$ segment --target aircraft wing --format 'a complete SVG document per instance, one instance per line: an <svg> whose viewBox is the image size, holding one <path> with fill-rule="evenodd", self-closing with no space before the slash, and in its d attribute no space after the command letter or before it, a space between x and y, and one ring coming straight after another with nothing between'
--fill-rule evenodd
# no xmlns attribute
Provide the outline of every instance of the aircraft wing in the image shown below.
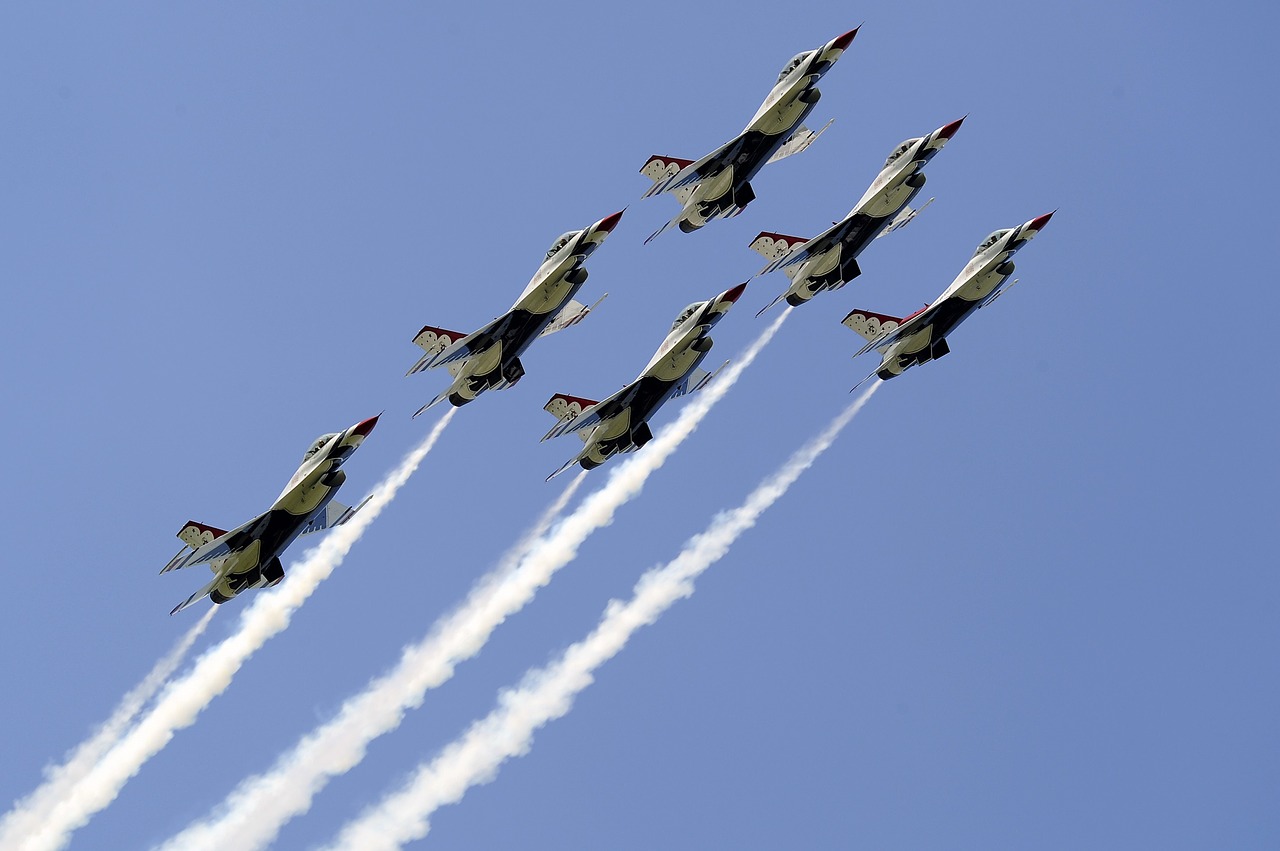
<svg viewBox="0 0 1280 851"><path fill-rule="evenodd" d="M541 439L546 440L569 433L577 433L585 441L587 436L583 431L594 426L606 418L616 415L621 409L621 402L635 387L634 381L600 402L561 394L554 395L544 408L560 421Z"/></svg>
<svg viewBox="0 0 1280 851"><path fill-rule="evenodd" d="M588 399L561 394L555 394L543 408L557 418L558 422L542 439L543 441L568 433L577 432L601 422L600 412L601 403Z"/></svg>
<svg viewBox="0 0 1280 851"><path fill-rule="evenodd" d="M232 552L228 542L237 533L247 530L259 522L264 515L259 515L230 531L224 531L193 521L188 521L177 535L186 545L161 569L160 574L196 565L207 563L224 556Z"/></svg>
<svg viewBox="0 0 1280 851"><path fill-rule="evenodd" d="M464 335L458 332L426 325L412 341L427 353L405 374L411 375L426 369L455 364L469 357L482 347L482 341L487 339L488 333L498 326L505 318L505 314L496 318L477 331Z"/></svg>
<svg viewBox="0 0 1280 851"><path fill-rule="evenodd" d="M743 138L740 134L697 161L690 161L669 157L653 156L640 171L655 181L653 186L641 197L648 197L667 192L677 192L682 189L688 188L722 171L732 164L732 156L737 150ZM672 165L679 166L673 172ZM682 204L687 202L682 198Z"/></svg>
<svg viewBox="0 0 1280 851"><path fill-rule="evenodd" d="M695 164L691 160L659 155L654 155L645 163L640 172L653 181L653 186L647 191L643 197L649 197L676 188L686 187L700 178L687 182L680 182L679 186L674 185L676 180L687 167Z"/></svg>
<svg viewBox="0 0 1280 851"><path fill-rule="evenodd" d="M854 310L841 323L858 333L869 341L853 357L857 357L873 349L882 351L900 339L910 336L933 321L936 310L936 305L926 308L910 317L904 319L863 310Z"/></svg>
<svg viewBox="0 0 1280 851"><path fill-rule="evenodd" d="M810 242L807 238L769 232L762 232L751 242L749 247L770 261L756 276L762 275L785 266L790 267L794 262L799 262L809 255L806 253L796 261L792 259L806 242Z"/></svg>

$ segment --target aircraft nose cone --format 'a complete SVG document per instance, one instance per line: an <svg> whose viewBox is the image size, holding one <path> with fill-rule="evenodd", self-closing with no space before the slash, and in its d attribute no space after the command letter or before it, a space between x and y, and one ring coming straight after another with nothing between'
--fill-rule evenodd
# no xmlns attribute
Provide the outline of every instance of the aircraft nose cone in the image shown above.
<svg viewBox="0 0 1280 851"><path fill-rule="evenodd" d="M853 40L861 26L859 26L836 38L832 43L832 47L843 51L847 49Z"/></svg>
<svg viewBox="0 0 1280 851"><path fill-rule="evenodd" d="M736 286L725 292L722 297L723 300L735 303L741 296L745 290L747 283L745 282Z"/></svg>
<svg viewBox="0 0 1280 851"><path fill-rule="evenodd" d="M367 437L374 428L381 415L380 413L371 418L364 420L352 428L352 434Z"/></svg>
<svg viewBox="0 0 1280 851"><path fill-rule="evenodd" d="M626 209L613 214L602 220L597 228L611 233L619 222Z"/></svg>
<svg viewBox="0 0 1280 851"><path fill-rule="evenodd" d="M1057 210L1047 213L1034 219L1029 223L1029 229L1037 231L1043 230L1044 227Z"/></svg>
<svg viewBox="0 0 1280 851"><path fill-rule="evenodd" d="M949 140L953 137L967 116L967 115L960 119L950 123L941 128L938 132L938 136Z"/></svg>

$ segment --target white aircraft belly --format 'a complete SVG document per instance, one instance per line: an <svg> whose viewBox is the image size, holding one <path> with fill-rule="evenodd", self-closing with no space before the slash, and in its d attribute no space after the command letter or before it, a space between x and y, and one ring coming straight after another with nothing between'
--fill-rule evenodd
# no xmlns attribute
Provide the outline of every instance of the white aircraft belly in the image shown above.
<svg viewBox="0 0 1280 851"><path fill-rule="evenodd" d="M805 261L796 277L800 280L811 277L818 277L828 274L838 265L841 256L843 245L838 243L826 251Z"/></svg>
<svg viewBox="0 0 1280 851"><path fill-rule="evenodd" d="M688 206L692 207L697 202L717 199L726 193L732 185L734 172L734 168L731 164L719 173L698 184Z"/></svg>
<svg viewBox="0 0 1280 851"><path fill-rule="evenodd" d="M232 554L219 565L217 572L221 580L217 588L224 592L224 596L233 596L227 586L227 579L232 576L246 572L258 566L260 560L261 540L254 540L249 546L242 550Z"/></svg>

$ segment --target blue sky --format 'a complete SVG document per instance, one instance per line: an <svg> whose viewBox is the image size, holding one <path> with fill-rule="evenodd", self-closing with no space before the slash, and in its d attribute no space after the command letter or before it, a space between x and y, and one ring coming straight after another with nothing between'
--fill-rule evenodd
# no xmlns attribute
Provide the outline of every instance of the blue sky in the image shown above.
<svg viewBox="0 0 1280 851"><path fill-rule="evenodd" d="M1058 208L1050 227L1017 257L1021 285L951 337L952 356L886 385L817 466L664 619L637 637L526 756L432 820L436 848L947 847L1274 847L1280 836L1275 527L1276 410L1270 318L1276 314L1274 179L1274 10L1254 3L1151 10L1139 4L660 4L510 9L496 4L279 5L6 6L0 13L0 223L7 491L0 800L29 793L44 766L80 741L191 622L166 615L203 577L158 574L185 520L236 525L269 505L314 437L387 411L348 471L347 502L373 485L434 422L408 416L444 386L443 375L401 376L420 354L410 341L423 323L469 331L509 306L557 235L629 205L620 227L592 260L583 300L611 293L596 315L531 350L523 383L462 410L427 463L286 630L75 839L72 848L143 848L185 827L332 711L453 605L559 491L542 479L577 449L576 441L537 442L552 422L540 408L554 391L599 398L636 375L681 307L746 279L763 264L746 246L759 230L812 235L850 209L898 141L971 116L929 168L930 209L862 254L860 280L803 308L667 466L483 652L281 834L277 848L313 847L492 707L495 692L590 630L602 609L826 425L874 363L848 360L862 341L838 322L853 307L906 315L942 292L986 233ZM837 119L809 151L766 169L754 183L759 198L740 218L640 243L676 210L670 197L640 201L648 155L701 156L742 128L789 57L865 22L853 46L826 78L811 124ZM779 274L757 280L716 331L715 359L740 351L764 326L751 315L785 286ZM217 616L202 647L233 629L238 601Z"/></svg>

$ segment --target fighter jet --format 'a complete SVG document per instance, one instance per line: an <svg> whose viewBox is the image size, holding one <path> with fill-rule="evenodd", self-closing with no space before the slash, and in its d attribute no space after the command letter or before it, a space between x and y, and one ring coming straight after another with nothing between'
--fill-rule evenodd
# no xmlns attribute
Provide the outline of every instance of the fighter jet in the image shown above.
<svg viewBox="0 0 1280 851"><path fill-rule="evenodd" d="M339 468L371 432L379 419L375 415L341 432L322 435L313 442L286 487L268 510L233 530L227 531L191 520L177 534L186 546L160 571L164 573L198 564L208 564L213 571L214 579L170 611L175 614L208 595L215 604L222 604L248 589L278 584L285 576L279 556L297 537L345 524L368 500L353 508L334 501L334 496L345 480L345 472Z"/></svg>
<svg viewBox="0 0 1280 851"><path fill-rule="evenodd" d="M859 309L852 312L841 322L869 341L854 357L876 348L883 356L881 366L864 380L877 376L884 381L901 374L909 368L942 357L950 352L946 337L958 325L976 310L993 302L1018 281L1008 281L1015 268L1010 258L1043 229L1052 216L1051 212L1009 229L997 230L984 239L962 271L935 302L904 319Z"/></svg>
<svg viewBox="0 0 1280 851"><path fill-rule="evenodd" d="M614 455L637 450L653 437L647 420L668 400L700 390L715 377L699 367L714 343L707 333L729 310L747 287L744 282L707 301L693 303L680 312L665 339L649 363L636 379L602 402L561 394L554 395L544 408L559 421L544 437L543 441L569 433L577 433L585 445L582 451L549 476L547 481L576 464L587 470L597 467Z"/></svg>
<svg viewBox="0 0 1280 851"><path fill-rule="evenodd" d="M520 357L537 337L548 335L581 322L603 299L588 307L572 299L589 276L584 262L601 245L616 226L622 215L621 210L583 229L567 232L555 240L534 276L510 309L477 331L467 334L429 326L424 327L412 341L427 353L408 371L407 375L442 366L446 367L455 380L448 388L417 411L414 418L446 398L456 407L466 404L488 389L504 389L516 384L525 373Z"/></svg>
<svg viewBox="0 0 1280 851"><path fill-rule="evenodd" d="M872 240L905 226L934 199L914 210L909 205L927 181L923 168L953 136L963 122L963 117L922 137L909 139L898 145L888 157L878 176L846 217L813 239L768 232L761 232L749 246L770 261L757 275L762 275L781 269L792 281L790 288L759 311L758 316L783 299L791 306L800 306L823 290L837 290L861 274L856 258Z"/></svg>
<svg viewBox="0 0 1280 851"><path fill-rule="evenodd" d="M640 172L655 182L643 198L672 191L683 207L677 216L648 238L647 242L674 225L687 233L702 227L710 220L735 216L756 197L750 181L766 164L798 153L809 146L831 122L815 133L802 124L821 97L816 84L849 46L857 32L856 28L815 49L799 53L784 66L773 88L755 115L741 133L711 153L696 161L664 156L651 156Z"/></svg>

